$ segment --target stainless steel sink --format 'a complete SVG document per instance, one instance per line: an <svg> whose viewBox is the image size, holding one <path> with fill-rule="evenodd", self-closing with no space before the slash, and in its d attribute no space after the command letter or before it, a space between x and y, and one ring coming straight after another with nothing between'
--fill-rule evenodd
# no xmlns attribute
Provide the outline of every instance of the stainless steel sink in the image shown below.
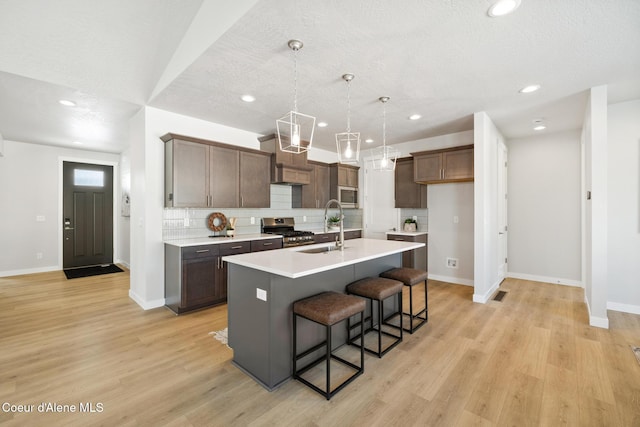
<svg viewBox="0 0 640 427"><path fill-rule="evenodd" d="M332 245L333 246L326 246L307 249L298 251L298 252L311 254L326 253L335 251L339 251L340 249Z"/></svg>

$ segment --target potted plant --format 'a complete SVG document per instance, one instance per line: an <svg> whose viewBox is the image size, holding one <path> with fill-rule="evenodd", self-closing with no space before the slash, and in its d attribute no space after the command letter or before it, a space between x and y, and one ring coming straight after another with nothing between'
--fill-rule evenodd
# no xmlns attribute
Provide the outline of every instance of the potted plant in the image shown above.
<svg viewBox="0 0 640 427"><path fill-rule="evenodd" d="M234 234L235 230L231 224L227 224L226 228L226 232L227 236L234 236Z"/></svg>
<svg viewBox="0 0 640 427"><path fill-rule="evenodd" d="M404 222L404 226L403 229L405 231L417 231L417 222L415 219L411 218L407 218Z"/></svg>
<svg viewBox="0 0 640 427"><path fill-rule="evenodd" d="M339 230L341 220L339 216L335 215L334 216L330 216L328 219L328 228L332 230Z"/></svg>

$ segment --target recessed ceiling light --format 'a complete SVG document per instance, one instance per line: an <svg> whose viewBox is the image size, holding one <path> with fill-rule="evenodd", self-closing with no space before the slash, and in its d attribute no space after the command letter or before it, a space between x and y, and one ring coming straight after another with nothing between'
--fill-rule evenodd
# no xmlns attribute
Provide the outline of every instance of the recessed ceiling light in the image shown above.
<svg viewBox="0 0 640 427"><path fill-rule="evenodd" d="M520 0L499 0L492 4L487 13L489 17L498 17L506 15L513 12L518 8L520 4Z"/></svg>
<svg viewBox="0 0 640 427"><path fill-rule="evenodd" d="M422 116L419 114L411 114L413 115L409 116L409 120L417 120L421 118Z"/></svg>
<svg viewBox="0 0 640 427"><path fill-rule="evenodd" d="M73 144L78 145L83 145L83 143L79 141L73 141Z"/></svg>
<svg viewBox="0 0 640 427"><path fill-rule="evenodd" d="M249 103L254 102L256 98L254 96L247 94L246 94L241 97L242 101Z"/></svg>
<svg viewBox="0 0 640 427"><path fill-rule="evenodd" d="M76 105L76 103L72 101L64 99L59 100L59 102L62 105L70 107L75 107Z"/></svg>
<svg viewBox="0 0 640 427"><path fill-rule="evenodd" d="M540 89L541 86L537 84L533 84L535 85L529 85L519 90L520 93L531 93L536 91Z"/></svg>
<svg viewBox="0 0 640 427"><path fill-rule="evenodd" d="M374 141L373 139L369 138L367 139L365 139L365 143L373 143Z"/></svg>
<svg viewBox="0 0 640 427"><path fill-rule="evenodd" d="M324 122L318 122L317 126L321 128L327 127L328 125L328 123Z"/></svg>
<svg viewBox="0 0 640 427"><path fill-rule="evenodd" d="M533 129L537 131L543 130L547 128L546 127L545 125L538 125L533 128Z"/></svg>

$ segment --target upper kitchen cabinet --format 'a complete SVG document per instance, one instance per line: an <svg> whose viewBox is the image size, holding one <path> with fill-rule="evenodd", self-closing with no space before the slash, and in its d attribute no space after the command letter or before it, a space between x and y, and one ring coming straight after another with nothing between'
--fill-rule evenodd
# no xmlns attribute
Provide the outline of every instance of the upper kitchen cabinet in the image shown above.
<svg viewBox="0 0 640 427"><path fill-rule="evenodd" d="M206 140L171 134L167 134L161 138L165 143L165 207L180 207L203 208L212 207L227 208L250 207L270 207L269 179L270 175L270 153L242 148Z"/></svg>
<svg viewBox="0 0 640 427"><path fill-rule="evenodd" d="M427 208L427 186L415 183L414 180L414 159L411 157L397 159L395 170L395 208Z"/></svg>
<svg viewBox="0 0 640 427"><path fill-rule="evenodd" d="M473 181L474 177L474 154L473 145L411 153L413 157L414 181L421 184L429 184L453 182L464 182Z"/></svg>
<svg viewBox="0 0 640 427"><path fill-rule="evenodd" d="M310 184L313 166L309 165L307 159L307 152L303 152L298 154L281 150L276 135L270 135L265 137L259 138L262 150L268 152L272 153L271 164L271 182L275 184L299 184L303 185Z"/></svg>
<svg viewBox="0 0 640 427"><path fill-rule="evenodd" d="M313 167L311 174L311 181L309 185L293 186L292 193L292 207L297 208L323 208L330 199L330 186L329 165L324 163L309 161L309 166Z"/></svg>
<svg viewBox="0 0 640 427"><path fill-rule="evenodd" d="M351 187L358 188L358 171L360 167L336 163L330 164L330 171L331 191L340 186L345 187Z"/></svg>

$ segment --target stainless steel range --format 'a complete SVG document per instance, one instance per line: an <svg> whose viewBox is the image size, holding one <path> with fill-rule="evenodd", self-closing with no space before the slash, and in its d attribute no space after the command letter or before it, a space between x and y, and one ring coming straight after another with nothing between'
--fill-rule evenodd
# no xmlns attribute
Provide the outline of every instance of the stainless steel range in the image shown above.
<svg viewBox="0 0 640 427"><path fill-rule="evenodd" d="M262 218L262 232L268 234L275 234L283 236L283 247L289 247L312 244L314 243L314 233L310 231L305 231L295 230L295 222L293 217L283 217L281 218Z"/></svg>

